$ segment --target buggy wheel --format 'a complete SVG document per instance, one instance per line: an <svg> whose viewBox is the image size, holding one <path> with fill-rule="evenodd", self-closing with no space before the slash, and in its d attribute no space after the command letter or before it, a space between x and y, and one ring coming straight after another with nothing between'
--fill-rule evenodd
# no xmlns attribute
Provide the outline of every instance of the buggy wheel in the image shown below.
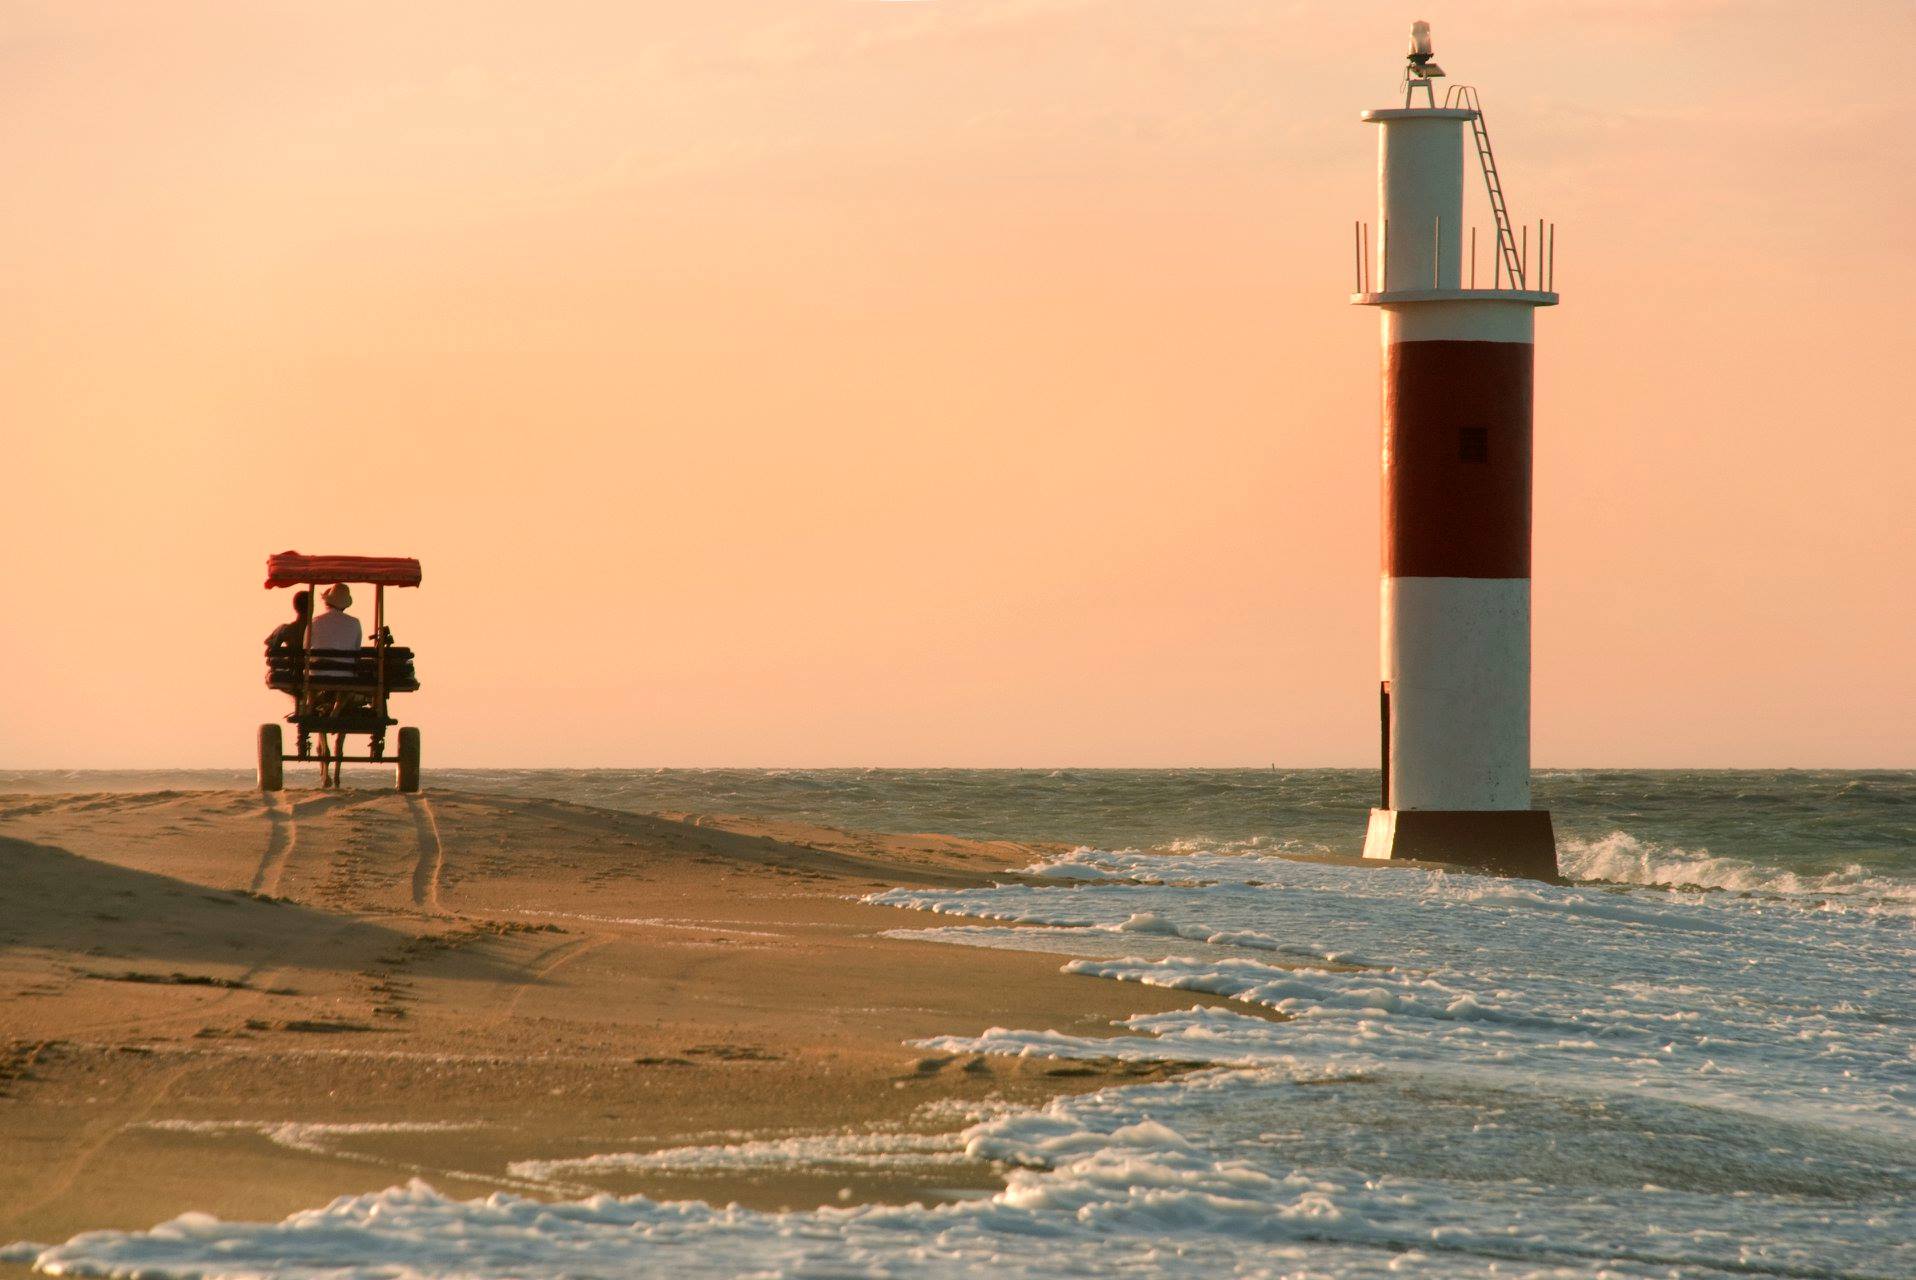
<svg viewBox="0 0 1916 1280"><path fill-rule="evenodd" d="M267 723L259 726L257 741L258 754L257 775L259 789L264 792L278 792L284 789L282 730L278 724Z"/></svg>
<svg viewBox="0 0 1916 1280"><path fill-rule="evenodd" d="M420 730L416 727L406 726L399 729L397 758L398 772L398 790L407 793L417 792L420 788L420 767L421 745Z"/></svg>

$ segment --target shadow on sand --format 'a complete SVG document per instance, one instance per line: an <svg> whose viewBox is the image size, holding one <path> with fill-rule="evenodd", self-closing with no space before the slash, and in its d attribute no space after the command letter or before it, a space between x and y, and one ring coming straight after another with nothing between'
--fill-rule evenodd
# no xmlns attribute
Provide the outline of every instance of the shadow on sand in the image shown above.
<svg viewBox="0 0 1916 1280"><path fill-rule="evenodd" d="M142 962L163 965L248 965L270 956L275 963L340 972L362 969L373 959L415 942L418 935L291 901L220 889L81 856L56 846L0 836L0 948L32 948L68 952L91 968L111 970ZM522 971L469 949L463 951L456 976L472 980L526 979Z"/></svg>

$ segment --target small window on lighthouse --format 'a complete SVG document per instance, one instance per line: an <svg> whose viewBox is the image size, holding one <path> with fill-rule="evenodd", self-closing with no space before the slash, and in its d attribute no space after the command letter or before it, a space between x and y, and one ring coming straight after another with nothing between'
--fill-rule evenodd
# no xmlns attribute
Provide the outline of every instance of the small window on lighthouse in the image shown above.
<svg viewBox="0 0 1916 1280"><path fill-rule="evenodd" d="M1459 431L1459 461L1467 463L1487 463L1488 459L1487 427L1461 427Z"/></svg>

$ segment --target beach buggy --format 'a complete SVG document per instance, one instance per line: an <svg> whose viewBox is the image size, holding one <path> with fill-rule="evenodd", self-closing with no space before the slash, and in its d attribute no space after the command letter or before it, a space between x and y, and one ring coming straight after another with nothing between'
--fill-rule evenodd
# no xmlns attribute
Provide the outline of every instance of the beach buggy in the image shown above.
<svg viewBox="0 0 1916 1280"><path fill-rule="evenodd" d="M312 556L288 552L268 556L266 588L302 588L307 594L300 621L283 643L268 642L266 685L293 698L295 707L284 719L296 729L296 752L286 755L281 724L262 724L258 732L258 782L264 792L283 790L285 761L319 763L322 787L338 787L343 763L376 763L396 766L399 791L416 793L420 784L420 732L412 726L398 728L395 756L386 755L387 731L399 723L388 713L390 696L419 689L411 649L393 644L384 613L387 587L418 587L423 580L417 559L350 556ZM372 586L373 610L370 643L349 650L313 647L314 607L323 586L335 591L338 584ZM366 735L366 755L346 755L347 736ZM349 589L334 598L349 600Z"/></svg>

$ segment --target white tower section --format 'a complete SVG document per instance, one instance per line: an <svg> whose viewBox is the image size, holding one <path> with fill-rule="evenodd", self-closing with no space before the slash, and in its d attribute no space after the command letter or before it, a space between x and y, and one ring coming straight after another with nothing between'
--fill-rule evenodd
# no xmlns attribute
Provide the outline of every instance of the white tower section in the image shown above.
<svg viewBox="0 0 1916 1280"><path fill-rule="evenodd" d="M1441 109L1403 109L1365 112L1364 120L1385 125L1380 131L1379 209L1384 231L1379 243L1379 277L1384 289L1457 289L1461 284L1460 237L1463 202L1463 142L1461 125L1474 113Z"/></svg>

